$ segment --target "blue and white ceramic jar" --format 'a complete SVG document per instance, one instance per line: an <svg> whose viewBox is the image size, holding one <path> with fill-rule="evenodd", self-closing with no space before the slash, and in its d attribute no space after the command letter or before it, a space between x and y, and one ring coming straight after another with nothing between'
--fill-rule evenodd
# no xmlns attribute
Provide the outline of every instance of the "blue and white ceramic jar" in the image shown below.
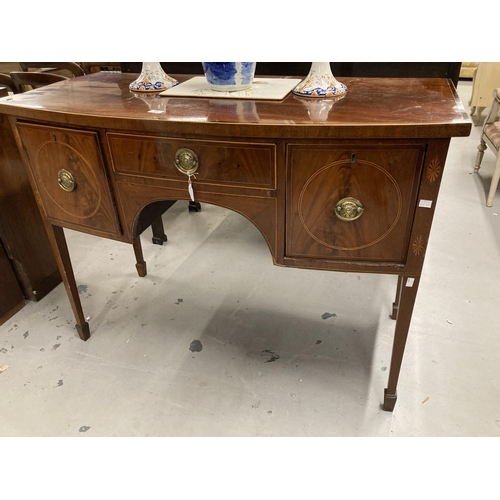
<svg viewBox="0 0 500 500"><path fill-rule="evenodd" d="M244 90L251 87L255 72L256 62L202 62L203 70L210 87L212 90L221 91L237 91Z"/></svg>

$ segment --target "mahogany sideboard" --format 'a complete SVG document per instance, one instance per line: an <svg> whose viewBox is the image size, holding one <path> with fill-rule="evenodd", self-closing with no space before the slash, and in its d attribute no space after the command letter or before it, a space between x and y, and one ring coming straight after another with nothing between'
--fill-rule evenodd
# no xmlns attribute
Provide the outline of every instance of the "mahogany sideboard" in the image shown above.
<svg viewBox="0 0 500 500"><path fill-rule="evenodd" d="M0 100L0 111L10 123L20 151L30 173L32 184L76 320L76 328L83 341L91 334L82 309L63 229L67 228L134 244L139 275L146 273L138 235L151 224L157 237L162 238L161 214L176 200L189 200L188 179L192 181L196 201L225 207L246 216L260 231L268 244L274 265L322 270L392 274L399 276L392 316L396 321L391 365L382 408L392 412L396 402L396 388L450 140L470 133L472 125L450 80L438 78L342 78L349 90L343 99L317 100L298 97L290 93L281 101L135 95L127 89L135 74L102 72L69 80Z"/></svg>

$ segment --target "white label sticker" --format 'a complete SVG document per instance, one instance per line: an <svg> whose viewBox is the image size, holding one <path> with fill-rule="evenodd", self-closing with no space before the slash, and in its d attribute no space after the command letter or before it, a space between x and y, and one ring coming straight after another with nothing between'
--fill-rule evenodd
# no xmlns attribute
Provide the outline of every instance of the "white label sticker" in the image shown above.
<svg viewBox="0 0 500 500"><path fill-rule="evenodd" d="M413 286L415 279L416 278L407 278L406 285L406 287L413 287Z"/></svg>
<svg viewBox="0 0 500 500"><path fill-rule="evenodd" d="M188 190L190 197L191 201L195 202L194 195L194 191L192 185L191 177L194 177L194 175L190 174L188 176Z"/></svg>
<svg viewBox="0 0 500 500"><path fill-rule="evenodd" d="M432 207L432 200L427 200L421 199L419 202L419 207L430 208Z"/></svg>

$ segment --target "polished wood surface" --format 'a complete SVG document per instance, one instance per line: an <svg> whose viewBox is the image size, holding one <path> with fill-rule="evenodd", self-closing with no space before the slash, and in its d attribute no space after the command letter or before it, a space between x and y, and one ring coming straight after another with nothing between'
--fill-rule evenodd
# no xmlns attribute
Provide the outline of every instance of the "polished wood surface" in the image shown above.
<svg viewBox="0 0 500 500"><path fill-rule="evenodd" d="M268 245L275 265L330 270L394 274L400 276L392 317L396 320L393 353L383 408L391 412L396 401L396 388L450 139L470 134L471 122L458 99L453 85L445 79L419 79L345 78L349 93L341 100L302 99L290 94L283 101L236 100L213 98L176 98L134 94L127 87L137 74L97 73L0 100L0 112L9 115L20 151L24 157L75 316L79 336L86 341L91 333L80 302L62 227L66 227L130 243L134 248L140 277L148 273L138 236L150 223L159 242L164 242L159 216L174 200L190 200L188 177L175 166L176 153L186 147L200 159L196 175L190 179L196 201L222 206L244 215L260 230ZM70 172L71 189L63 190L58 179L61 171Z"/></svg>
<svg viewBox="0 0 500 500"><path fill-rule="evenodd" d="M97 73L59 83L24 95L16 95L10 100L0 101L0 112L15 115L21 118L31 118L69 125L118 128L124 130L136 130L164 132L167 123L169 134L198 135L202 133L219 137L245 136L250 137L263 137L334 138L398 137L402 138L467 136L469 132L469 119L450 82L444 79L345 78L343 82L350 89L344 98L334 103L325 120L316 119L311 109L319 103L307 98L300 98L290 93L283 101L250 100L251 111L242 112L241 101L223 99L158 97L159 112L149 113L152 97L130 92L127 86L139 75L118 73ZM190 77L185 75L172 75L182 81Z"/></svg>

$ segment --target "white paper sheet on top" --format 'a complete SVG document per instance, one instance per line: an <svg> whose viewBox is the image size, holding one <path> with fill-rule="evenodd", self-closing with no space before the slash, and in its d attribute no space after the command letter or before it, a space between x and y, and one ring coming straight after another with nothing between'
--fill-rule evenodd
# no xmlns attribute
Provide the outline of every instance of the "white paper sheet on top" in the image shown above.
<svg viewBox="0 0 500 500"><path fill-rule="evenodd" d="M302 81L301 79L273 78L254 78L252 86L246 90L230 92L224 92L212 90L204 76L194 77L189 80L162 92L158 95L165 96L206 97L213 98L248 99L256 99L279 100L283 99L292 89Z"/></svg>

